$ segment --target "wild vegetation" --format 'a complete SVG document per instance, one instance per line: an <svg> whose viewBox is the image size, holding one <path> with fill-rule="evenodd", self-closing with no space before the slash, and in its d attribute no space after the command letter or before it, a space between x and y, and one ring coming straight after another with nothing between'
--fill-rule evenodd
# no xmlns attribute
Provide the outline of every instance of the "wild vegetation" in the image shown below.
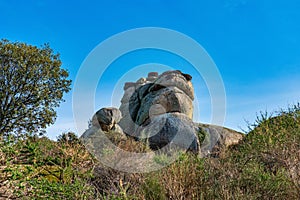
<svg viewBox="0 0 300 200"><path fill-rule="evenodd" d="M261 114L253 125L249 126L249 130L244 138L237 144L221 150L218 155L202 158L197 155L187 152L182 152L176 161L160 170L147 173L125 173L106 167L89 152L75 134L70 132L61 134L55 142L40 134L45 127L54 122L56 114L55 109L61 102L64 93L70 90L71 81L67 79L68 75L67 71L62 69L58 54L54 54L48 45L40 48L21 43L12 43L6 40L0 40L0 47L0 114L0 199L131 199L256 199L300 199L300 103L284 111L279 111L273 118L265 114ZM133 152L148 152L152 150L146 144L127 137L123 137L110 130L107 135L110 140L121 149ZM160 154L154 157L155 162L162 164L168 163L168 156ZM205 141L206 133L200 130L198 136L201 142ZM111 158L117 160L121 155L114 153Z"/></svg>
<svg viewBox="0 0 300 200"><path fill-rule="evenodd" d="M31 134L16 138L14 136L2 137L0 156L1 182L0 193L2 198L39 199L300 199L300 105L298 104L286 111L281 111L274 117L269 117L266 113L259 116L244 139L238 144L223 151L218 158L209 157L201 158L190 153L182 153L177 161L159 171L143 174L126 174L101 165L83 146L74 133L66 133L61 135L57 142ZM146 151L144 144L131 139L113 138L113 133L109 133L109 137L120 147L129 151ZM163 162L164 156L156 161Z"/></svg>
<svg viewBox="0 0 300 200"><path fill-rule="evenodd" d="M58 107L63 100L63 94L70 90L71 80L67 80L68 73L65 69L61 68L62 63L58 54L54 52L47 43L41 47L32 46L25 43L13 42L4 39L0 41L0 128L0 134L14 133L19 134L29 132L42 132L47 125L54 123L56 116L56 112L54 108Z"/></svg>

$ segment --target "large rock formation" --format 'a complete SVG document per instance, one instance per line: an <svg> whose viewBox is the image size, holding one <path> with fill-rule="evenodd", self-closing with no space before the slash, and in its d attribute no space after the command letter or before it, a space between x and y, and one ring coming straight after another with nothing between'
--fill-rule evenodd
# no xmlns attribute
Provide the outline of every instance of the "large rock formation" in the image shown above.
<svg viewBox="0 0 300 200"><path fill-rule="evenodd" d="M199 143L194 126L192 121L194 92L191 81L192 77L179 71L167 71L158 76L158 74L154 72L149 73L147 78L141 78L135 83L126 83L124 89L125 91L121 103L120 109L122 113L123 117L119 123L125 133L139 139L145 139L145 137L153 149L159 149L169 144L196 152L199 150Z"/></svg>
<svg viewBox="0 0 300 200"><path fill-rule="evenodd" d="M176 148L187 150L206 156L210 155L214 156L218 156L223 149L231 145L236 144L243 138L242 134L226 128L213 125L208 125L192 122L193 110L194 90L191 82L192 77L179 71L169 71L165 72L160 75L156 72L150 72L147 78L141 78L135 82L127 82L124 86L124 94L121 100L120 110L116 108L103 108L96 112L92 119L92 126L83 134L82 138L85 139L94 137L100 133L112 131L120 134L121 137L126 137L124 133L129 136L141 141L145 141L154 150Z"/></svg>

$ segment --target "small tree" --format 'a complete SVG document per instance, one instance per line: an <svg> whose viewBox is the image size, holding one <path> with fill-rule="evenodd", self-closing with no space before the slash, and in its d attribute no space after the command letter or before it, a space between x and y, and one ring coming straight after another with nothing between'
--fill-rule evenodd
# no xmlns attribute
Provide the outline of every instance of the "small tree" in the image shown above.
<svg viewBox="0 0 300 200"><path fill-rule="evenodd" d="M74 132L66 132L68 133L63 133L57 137L57 141L60 143L75 144L81 144L81 141L80 140Z"/></svg>
<svg viewBox="0 0 300 200"><path fill-rule="evenodd" d="M71 80L67 79L68 75L67 71L61 68L61 62L58 54L55 54L51 48L46 44L40 48L23 43L15 42L11 42L7 40L0 40L0 126L0 135L10 133L37 132L46 128L48 124L53 124L56 117L56 112L54 108L58 107L63 100L63 94L70 90Z"/></svg>

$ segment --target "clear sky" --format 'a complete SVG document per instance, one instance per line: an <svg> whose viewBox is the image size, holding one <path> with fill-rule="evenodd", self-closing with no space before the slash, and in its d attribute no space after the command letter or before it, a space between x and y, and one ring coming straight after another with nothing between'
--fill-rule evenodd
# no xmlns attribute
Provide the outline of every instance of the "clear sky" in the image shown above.
<svg viewBox="0 0 300 200"><path fill-rule="evenodd" d="M227 101L225 126L238 130L246 127L245 119L253 123L257 112L266 110L270 112L297 102L300 100L300 1L296 0L279 1L263 0L215 0L211 1L193 0L120 0L69 1L47 0L29 0L25 1L11 0L0 0L0 16L1 20L0 31L0 38L23 42L39 46L47 42L56 51L60 53L64 68L68 69L71 79L75 80L77 72L86 57L100 42L117 33L131 29L143 27L161 27L175 30L183 33L191 37L204 47L216 64L223 79L226 91ZM111 104L111 92L123 73L138 65L151 62L172 66L194 75L188 64L183 60L163 52L149 50L145 52L134 52L120 58L110 66L97 90L95 110ZM66 102L62 103L58 110L58 117L56 123L48 129L48 136L53 139L62 132L75 130L74 126L72 108L72 91L65 96ZM210 98L204 82L196 76L193 80L198 101L200 115L194 120L210 123ZM161 71L161 68L154 67L150 71ZM121 95L121 91L116 92Z"/></svg>

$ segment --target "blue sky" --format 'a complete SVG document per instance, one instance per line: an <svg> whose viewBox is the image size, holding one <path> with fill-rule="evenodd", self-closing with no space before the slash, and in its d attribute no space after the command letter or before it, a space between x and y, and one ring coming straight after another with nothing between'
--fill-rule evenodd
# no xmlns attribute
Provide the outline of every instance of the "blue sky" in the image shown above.
<svg viewBox="0 0 300 200"><path fill-rule="evenodd" d="M252 0L216 0L212 1L192 0L119 0L78 1L34 0L21 1L13 0L0 0L1 16L0 38L4 38L14 41L20 41L39 46L48 41L54 50L60 53L64 68L69 70L71 79L75 80L77 72L87 55L101 42L113 35L131 29L145 27L161 27L175 30L188 35L204 47L216 64L223 79L226 91L227 101L225 126L238 130L246 126L245 119L253 123L257 112L267 110L271 112L283 108L300 100L300 33L300 2L296 0L282 1ZM125 72L138 65L145 63L159 63L182 69L182 71L191 73L194 77L193 82L199 105L200 116L195 120L209 123L211 114L209 93L201 77L194 76L191 66L182 59L170 54L153 50L139 52L133 52L120 58L109 67L97 89L95 109L111 105L111 91ZM48 129L48 136L54 139L60 133L65 131L74 130L72 107L72 92L64 96L66 100L58 110L58 117L56 123ZM154 68L150 71L161 71L160 67ZM121 95L122 90L116 92Z"/></svg>

